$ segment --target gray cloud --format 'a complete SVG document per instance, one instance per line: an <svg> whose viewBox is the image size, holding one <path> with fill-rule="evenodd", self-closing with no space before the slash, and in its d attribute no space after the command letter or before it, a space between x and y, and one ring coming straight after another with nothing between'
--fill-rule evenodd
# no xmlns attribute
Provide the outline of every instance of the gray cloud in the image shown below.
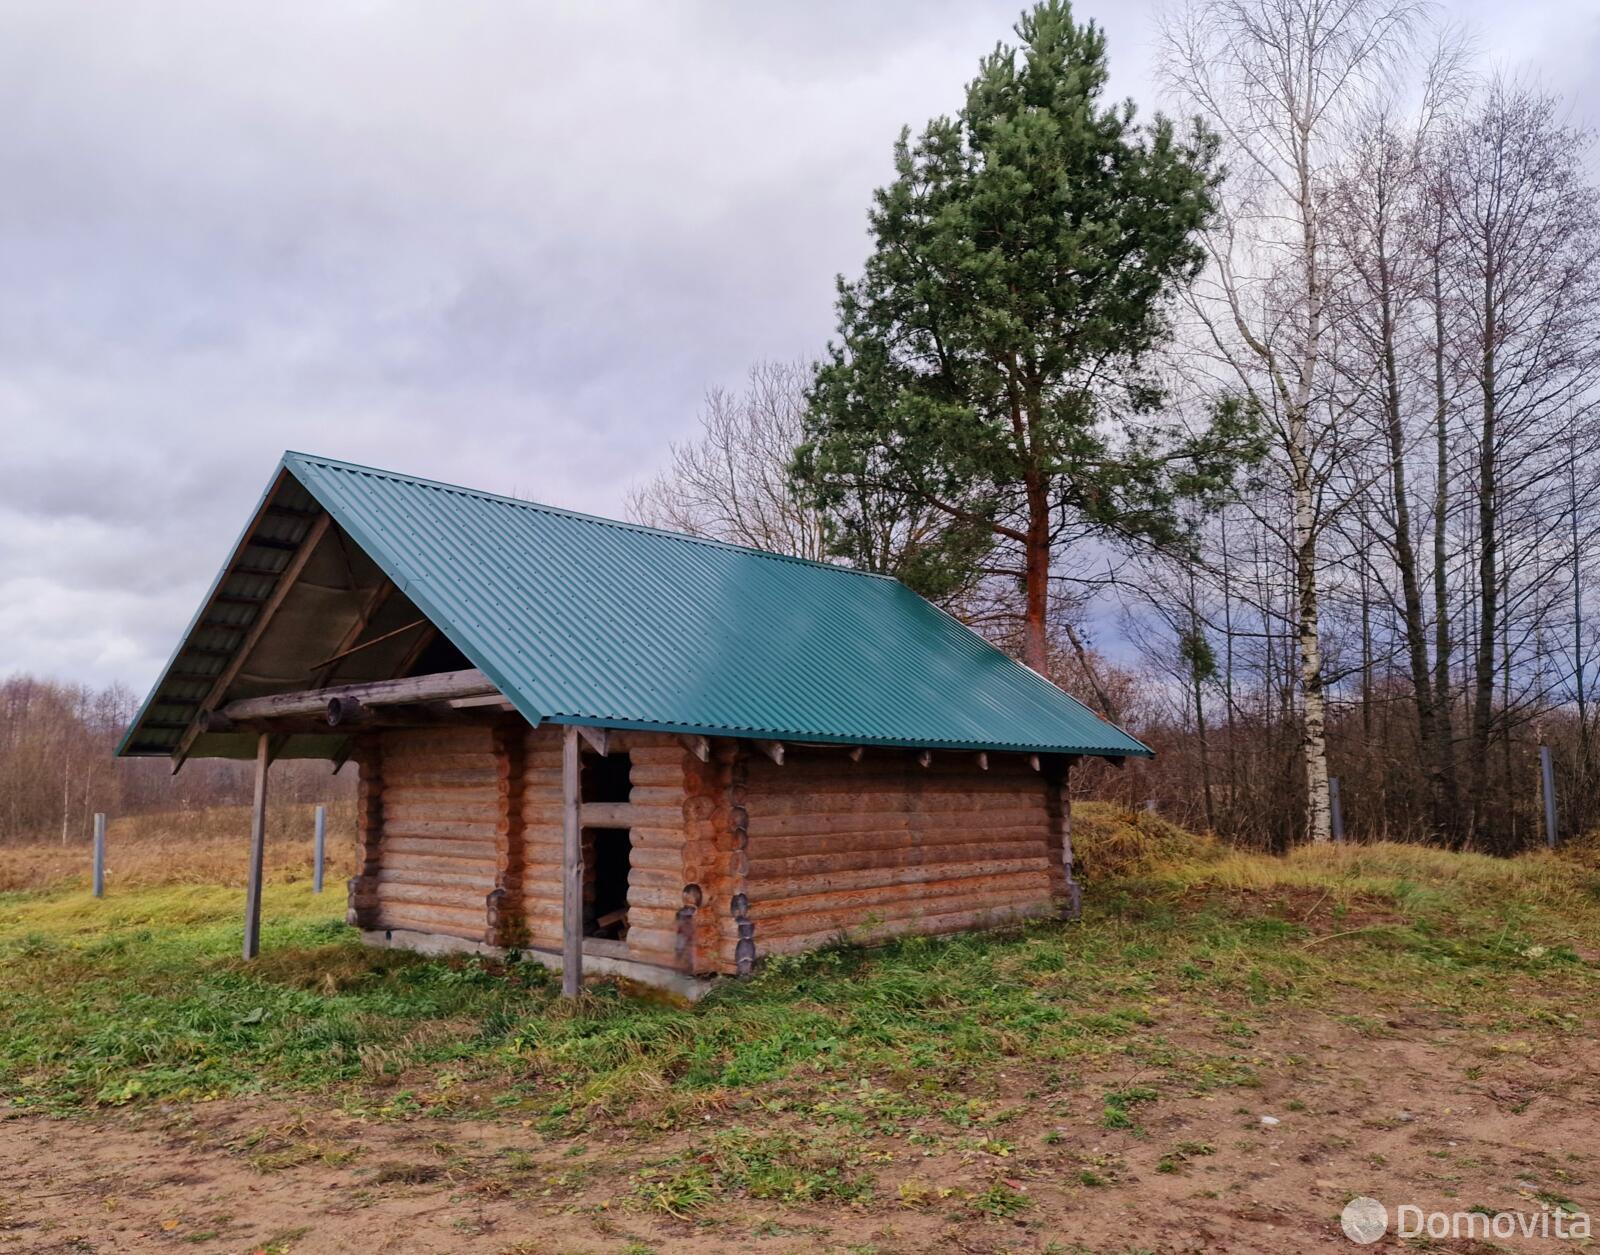
<svg viewBox="0 0 1600 1255"><path fill-rule="evenodd" d="M378 3L260 6L134 1L112 5L15 0L0 13L0 600L0 667L145 686L163 660L284 448L328 453L608 514L692 424L705 387L735 381L753 358L815 355L830 332L834 273L860 264L869 192L886 177L897 128L954 107L978 57L1008 32L1020 0L562 5ZM1600 17L1592 2L1534 0L1510 14L1484 0L1458 0L1496 60L1539 70L1592 117ZM1109 28L1115 89L1151 106L1152 4L1080 4Z"/></svg>

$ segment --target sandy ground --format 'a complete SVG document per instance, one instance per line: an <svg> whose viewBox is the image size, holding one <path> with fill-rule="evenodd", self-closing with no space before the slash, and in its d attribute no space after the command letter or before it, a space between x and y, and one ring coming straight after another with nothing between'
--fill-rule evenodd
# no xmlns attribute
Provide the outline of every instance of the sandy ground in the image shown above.
<svg viewBox="0 0 1600 1255"><path fill-rule="evenodd" d="M1600 1045L1584 1035L1487 1034L1429 1023L1395 1019L1375 1038L1324 1019L1284 1020L1243 1047L1262 1083L1185 1095L1171 1086L1137 1112L1137 1130L1102 1128L1103 1087L1142 1079L1099 1072L1073 1091L1068 1120L1039 1110L1005 1126L1010 1153L945 1148L931 1155L904 1139L883 1138L873 1203L793 1208L755 1201L716 1204L691 1222L645 1208L633 1195L632 1173L689 1142L681 1131L644 1142L598 1129L580 1144L546 1137L518 1122L416 1120L381 1124L292 1103L227 1101L67 1120L16 1114L0 1121L0 1252L242 1251L344 1252L848 1252L1282 1252L1353 1249L1336 1218L1352 1194L1448 1212L1480 1207L1540 1216L1541 1196L1600 1211L1600 1189L1591 1184L1600 1150ZM1012 1219L978 1215L964 1199L999 1180L1023 1189L1031 1203ZM1574 1250L1581 1242L1516 1238L1493 1244L1434 1239L1429 1251ZM1407 1248L1391 1234L1370 1250Z"/></svg>

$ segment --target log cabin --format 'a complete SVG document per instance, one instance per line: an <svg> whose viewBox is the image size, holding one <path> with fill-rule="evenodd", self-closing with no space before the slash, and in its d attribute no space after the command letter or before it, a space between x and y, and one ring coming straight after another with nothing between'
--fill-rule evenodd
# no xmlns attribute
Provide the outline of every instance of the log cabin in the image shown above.
<svg viewBox="0 0 1600 1255"><path fill-rule="evenodd" d="M714 977L748 974L760 960L829 943L984 928L1037 915L1076 916L1067 785L1072 764L1089 755L1119 762L1150 750L893 579L318 457L287 452L120 747L120 755L254 759L256 787L243 953L257 953L266 792L271 762L309 756L358 770L358 872L349 884L348 919L374 945L516 954L557 967L570 994L586 973L609 974L698 996Z"/></svg>

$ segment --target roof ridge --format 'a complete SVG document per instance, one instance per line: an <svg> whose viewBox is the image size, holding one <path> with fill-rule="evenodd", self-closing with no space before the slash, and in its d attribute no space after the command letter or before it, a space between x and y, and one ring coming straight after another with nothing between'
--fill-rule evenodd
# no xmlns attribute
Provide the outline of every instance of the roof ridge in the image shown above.
<svg viewBox="0 0 1600 1255"><path fill-rule="evenodd" d="M289 466L291 459L326 467L361 473L467 495L524 509L539 511L580 521L691 544L733 551L771 560L808 566L845 575L876 579L896 583L901 582L892 575L761 549L751 546L608 517L440 480L299 451L285 450L282 461Z"/></svg>

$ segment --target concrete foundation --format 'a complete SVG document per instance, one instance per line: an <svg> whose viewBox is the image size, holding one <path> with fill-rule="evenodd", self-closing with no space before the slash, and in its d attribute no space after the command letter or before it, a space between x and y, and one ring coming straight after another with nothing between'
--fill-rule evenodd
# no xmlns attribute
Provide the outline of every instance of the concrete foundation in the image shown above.
<svg viewBox="0 0 1600 1255"><path fill-rule="evenodd" d="M661 990L689 1002L696 1002L714 987L715 980L698 978L664 968L604 953L611 943L595 941L585 943L583 966L584 976L605 975ZM503 948L451 936L400 929L362 930L363 943L377 947L403 949L427 955L466 953L505 958L509 952ZM562 968L562 957L558 952L529 948L517 952L523 960L537 962L557 972Z"/></svg>

